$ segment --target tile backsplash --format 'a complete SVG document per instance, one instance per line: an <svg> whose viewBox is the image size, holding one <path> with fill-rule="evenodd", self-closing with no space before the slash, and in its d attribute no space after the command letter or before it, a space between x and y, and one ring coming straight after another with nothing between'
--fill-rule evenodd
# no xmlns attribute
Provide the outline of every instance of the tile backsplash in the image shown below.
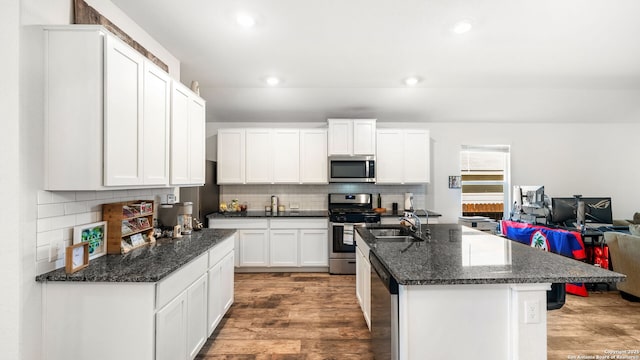
<svg viewBox="0 0 640 360"><path fill-rule="evenodd" d="M404 186L392 185L358 184L351 183L347 184L307 185L222 185L220 193L220 200L226 202L237 199L241 202L246 202L249 210L264 210L264 207L270 205L271 194L279 197L279 204L284 205L288 211L293 203L297 203L300 210L326 210L328 206L328 193L371 193L374 197L374 208L376 204L377 194L381 193L382 207L391 209L393 201L402 209L404 201L404 192L410 192L414 193L414 207L419 208L426 208L426 185L408 185Z"/></svg>
<svg viewBox="0 0 640 360"><path fill-rule="evenodd" d="M157 209L157 203L166 202L166 194L173 194L176 188L163 188L159 189L120 190L100 191L68 191L60 192L38 190L37 200L36 273L41 274L64 266L64 260L65 248L73 243L73 232L74 226L95 222L102 220L102 204L125 201L138 200L154 200Z"/></svg>

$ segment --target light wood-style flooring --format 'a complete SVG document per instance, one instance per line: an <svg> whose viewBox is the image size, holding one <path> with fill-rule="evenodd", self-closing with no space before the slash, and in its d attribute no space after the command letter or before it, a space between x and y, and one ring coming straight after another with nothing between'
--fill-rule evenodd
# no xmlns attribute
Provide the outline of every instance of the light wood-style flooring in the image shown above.
<svg viewBox="0 0 640 360"><path fill-rule="evenodd" d="M338 276L321 273L265 273L247 274L237 273L235 285L235 302L216 331L207 342L196 359L203 360L328 360L373 359L369 345L369 333L355 297L355 275ZM622 299L616 291L608 292L593 292L586 298L569 295L563 308L548 312L548 360L567 359L572 355L604 355L606 350L640 350L640 303L632 303Z"/></svg>

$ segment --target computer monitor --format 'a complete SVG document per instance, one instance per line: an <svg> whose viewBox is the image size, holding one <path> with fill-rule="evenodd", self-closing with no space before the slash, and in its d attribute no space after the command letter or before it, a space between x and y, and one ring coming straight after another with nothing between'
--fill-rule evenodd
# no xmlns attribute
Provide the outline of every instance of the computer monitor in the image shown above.
<svg viewBox="0 0 640 360"><path fill-rule="evenodd" d="M579 200L584 202L585 206L585 224L612 224L613 221L610 197L580 197ZM577 221L577 200L575 197L567 198L552 198L551 222L555 224L565 224L572 223Z"/></svg>
<svg viewBox="0 0 640 360"><path fill-rule="evenodd" d="M611 197L583 197L579 199L585 203L585 223L609 224L613 224L611 201Z"/></svg>
<svg viewBox="0 0 640 360"><path fill-rule="evenodd" d="M551 199L551 222L555 224L559 224L572 223L576 221L577 215L577 205L576 198L572 197L556 198L555 197Z"/></svg>
<svg viewBox="0 0 640 360"><path fill-rule="evenodd" d="M522 197L522 206L525 207L527 206L532 207L538 207L540 208L545 207L544 190L544 186L520 186Z"/></svg>

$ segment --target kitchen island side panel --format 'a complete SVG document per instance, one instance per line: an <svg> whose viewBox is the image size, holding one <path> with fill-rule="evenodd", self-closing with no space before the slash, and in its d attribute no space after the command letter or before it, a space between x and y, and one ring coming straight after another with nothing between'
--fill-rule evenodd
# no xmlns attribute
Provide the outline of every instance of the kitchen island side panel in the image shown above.
<svg viewBox="0 0 640 360"><path fill-rule="evenodd" d="M546 360L546 291L551 284L488 284L470 285L399 286L399 351L401 360L418 360L441 359L459 360L476 358L502 360L514 359L527 360ZM539 317L535 323L525 323L524 313L525 305L538 300Z"/></svg>

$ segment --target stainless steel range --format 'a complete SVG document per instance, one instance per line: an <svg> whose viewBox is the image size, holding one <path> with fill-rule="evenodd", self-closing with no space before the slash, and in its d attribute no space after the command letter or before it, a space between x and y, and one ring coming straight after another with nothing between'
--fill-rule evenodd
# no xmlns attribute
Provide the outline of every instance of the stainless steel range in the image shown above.
<svg viewBox="0 0 640 360"><path fill-rule="evenodd" d="M380 215L373 211L373 198L372 194L342 194L334 193L329 195L328 207L329 211L329 272L332 274L356 274L355 255L355 235L354 226L380 222Z"/></svg>

